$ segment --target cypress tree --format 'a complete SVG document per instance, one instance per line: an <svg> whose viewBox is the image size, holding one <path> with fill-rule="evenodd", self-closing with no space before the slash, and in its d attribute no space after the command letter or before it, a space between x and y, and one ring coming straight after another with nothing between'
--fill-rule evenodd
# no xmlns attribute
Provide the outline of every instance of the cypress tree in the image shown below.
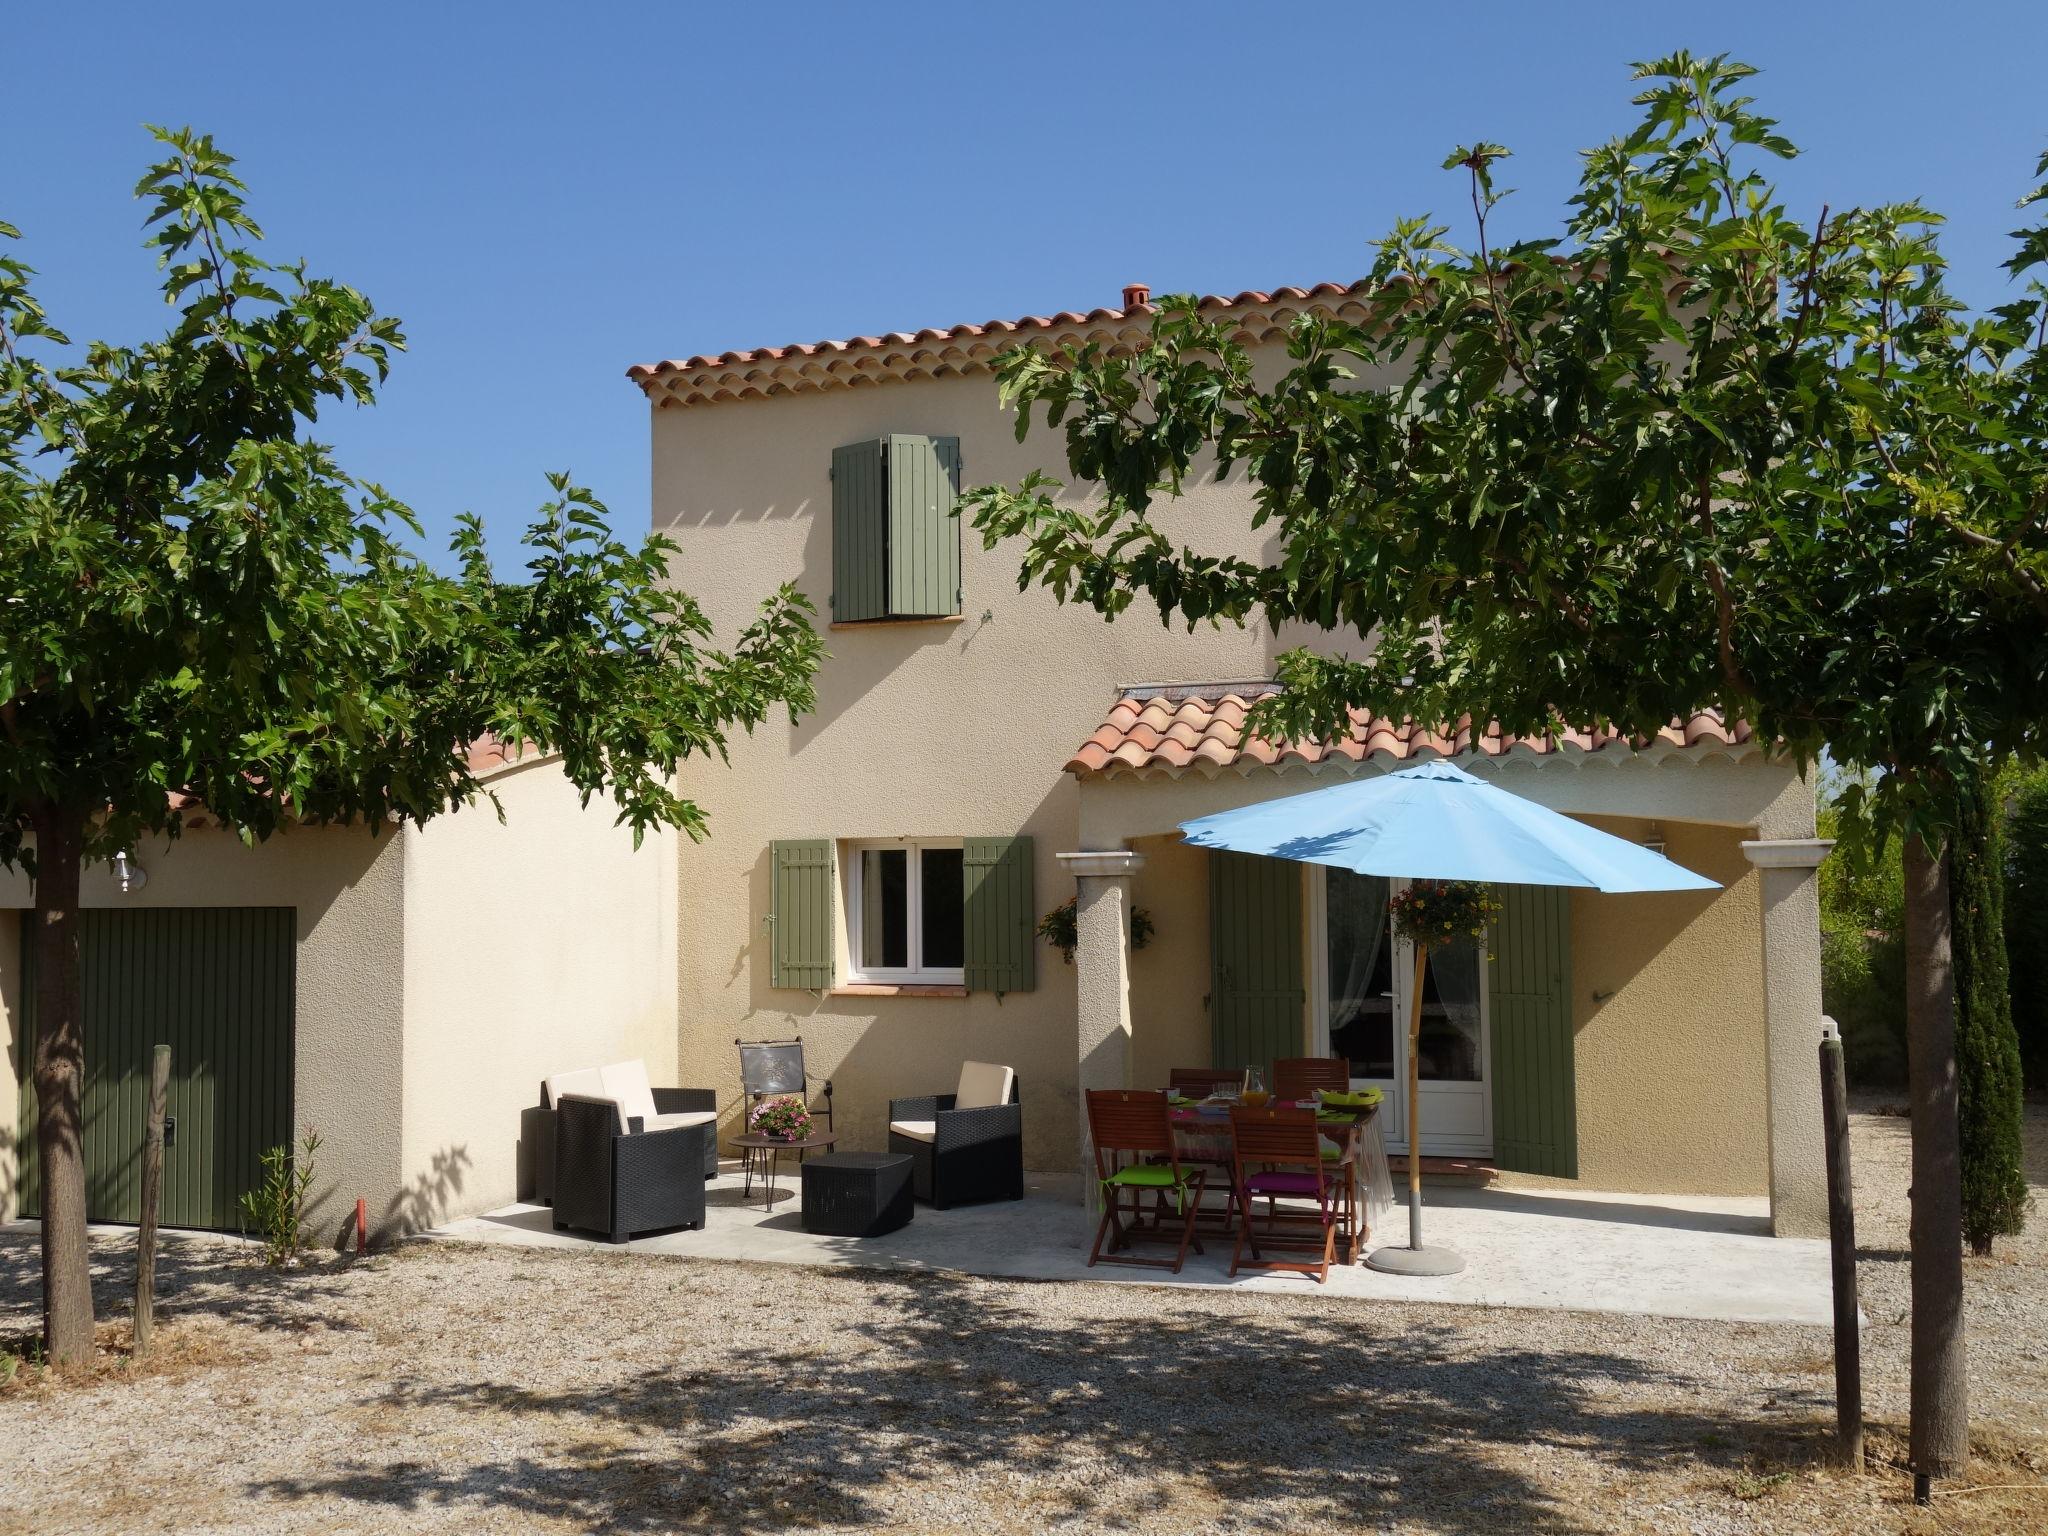
<svg viewBox="0 0 2048 1536"><path fill-rule="evenodd" d="M2048 1090L2048 772L2038 771L2024 778L2014 794L2005 828L2005 930L2014 1030L2018 1037L2025 1087Z"/></svg>
<svg viewBox="0 0 2048 1536"><path fill-rule="evenodd" d="M2003 918L2000 817L1989 775L1977 775L1960 785L1950 873L1963 1220L1963 1234L1975 1254L1989 1254L1994 1236L2015 1234L2021 1229L2027 1197L2022 1158L2022 1098L2020 1053L2012 1019Z"/></svg>

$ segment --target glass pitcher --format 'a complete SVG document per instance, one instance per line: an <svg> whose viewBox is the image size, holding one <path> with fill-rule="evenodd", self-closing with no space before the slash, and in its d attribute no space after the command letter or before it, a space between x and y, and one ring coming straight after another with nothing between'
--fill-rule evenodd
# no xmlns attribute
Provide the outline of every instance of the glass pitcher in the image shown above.
<svg viewBox="0 0 2048 1536"><path fill-rule="evenodd" d="M1271 1102L1271 1094L1265 1084L1261 1070L1255 1067L1248 1067L1245 1071L1241 1093L1242 1100L1248 1107L1263 1108Z"/></svg>

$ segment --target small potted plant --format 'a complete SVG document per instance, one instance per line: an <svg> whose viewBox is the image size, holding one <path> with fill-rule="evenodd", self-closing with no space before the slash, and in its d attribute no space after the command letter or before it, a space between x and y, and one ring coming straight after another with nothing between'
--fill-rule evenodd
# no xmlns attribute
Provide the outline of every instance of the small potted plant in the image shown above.
<svg viewBox="0 0 2048 1536"><path fill-rule="evenodd" d="M755 1105L748 1116L748 1128L752 1132L786 1142L797 1142L807 1139L812 1123L811 1114L803 1100L793 1094L764 1098Z"/></svg>

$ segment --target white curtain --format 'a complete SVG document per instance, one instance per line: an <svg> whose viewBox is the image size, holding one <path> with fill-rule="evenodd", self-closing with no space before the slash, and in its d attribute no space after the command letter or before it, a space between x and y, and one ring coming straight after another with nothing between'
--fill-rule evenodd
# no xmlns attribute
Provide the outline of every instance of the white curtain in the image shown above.
<svg viewBox="0 0 2048 1536"><path fill-rule="evenodd" d="M1387 1001L1371 991L1371 983L1389 928L1387 909L1389 881L1381 876L1364 876L1333 867L1327 875L1327 914L1330 1028L1333 1034L1371 1012L1386 1013Z"/></svg>
<svg viewBox="0 0 2048 1536"><path fill-rule="evenodd" d="M1481 1016L1481 989L1484 973L1483 947L1478 941L1464 941L1431 951L1428 965L1444 1015L1448 1037L1435 1042L1438 1071L1431 1075L1441 1080L1476 1081L1480 1078Z"/></svg>

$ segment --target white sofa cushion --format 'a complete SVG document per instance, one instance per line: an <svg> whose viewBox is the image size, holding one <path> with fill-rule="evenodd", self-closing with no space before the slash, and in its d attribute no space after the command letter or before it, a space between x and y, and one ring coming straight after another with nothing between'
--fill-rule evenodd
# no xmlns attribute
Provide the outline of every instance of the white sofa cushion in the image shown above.
<svg viewBox="0 0 2048 1536"><path fill-rule="evenodd" d="M918 1121L890 1121L888 1128L890 1133L925 1143L935 1142L936 1123L930 1120Z"/></svg>
<svg viewBox="0 0 2048 1536"><path fill-rule="evenodd" d="M962 1064L954 1107L962 1109L998 1106L1009 1102L1014 1081L1014 1070L1006 1066L970 1061Z"/></svg>
<svg viewBox="0 0 2048 1536"><path fill-rule="evenodd" d="M663 1130L715 1122L717 1117L714 1112L698 1111L655 1115L647 1122L645 1129L649 1131Z"/></svg>
<svg viewBox="0 0 2048 1536"><path fill-rule="evenodd" d="M622 1116L628 1118L639 1117L650 1127L657 1117L656 1107L644 1062L636 1059L603 1067L600 1071L605 1096L614 1099L619 1105Z"/></svg>
<svg viewBox="0 0 2048 1536"><path fill-rule="evenodd" d="M597 1098L611 1098L615 1096L605 1089L599 1069L590 1068L553 1075L546 1080L549 1107L558 1105L562 1096L568 1094Z"/></svg>

